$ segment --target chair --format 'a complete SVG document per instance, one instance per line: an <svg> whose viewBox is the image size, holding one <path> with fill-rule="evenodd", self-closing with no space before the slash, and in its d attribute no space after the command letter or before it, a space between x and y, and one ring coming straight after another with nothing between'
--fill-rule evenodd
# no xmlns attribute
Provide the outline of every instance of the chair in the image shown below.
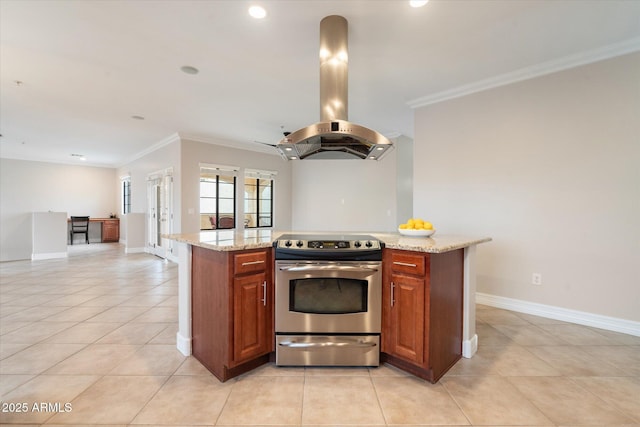
<svg viewBox="0 0 640 427"><path fill-rule="evenodd" d="M218 229L230 229L234 228L235 224L235 221L233 217L220 217L218 227Z"/></svg>
<svg viewBox="0 0 640 427"><path fill-rule="evenodd" d="M84 234L85 236L86 243L89 244L89 235L88 237L89 229L89 216L71 216L71 223L70 238L72 246L73 244L75 234Z"/></svg>

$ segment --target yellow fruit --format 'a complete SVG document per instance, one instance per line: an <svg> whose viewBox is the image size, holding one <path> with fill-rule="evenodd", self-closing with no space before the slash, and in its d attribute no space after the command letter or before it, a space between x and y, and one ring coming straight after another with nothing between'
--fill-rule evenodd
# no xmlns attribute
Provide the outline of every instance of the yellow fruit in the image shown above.
<svg viewBox="0 0 640 427"><path fill-rule="evenodd" d="M402 229L419 230L433 230L433 223L424 220L421 218L415 217L413 218L409 218L406 223L402 224L398 227Z"/></svg>

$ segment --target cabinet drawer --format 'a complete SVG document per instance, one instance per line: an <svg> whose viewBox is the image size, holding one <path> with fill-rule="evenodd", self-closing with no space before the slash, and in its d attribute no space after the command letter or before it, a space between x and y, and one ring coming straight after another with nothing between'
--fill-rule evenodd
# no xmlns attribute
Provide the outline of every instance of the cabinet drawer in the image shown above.
<svg viewBox="0 0 640 427"><path fill-rule="evenodd" d="M408 253L400 251L395 251L391 253L391 259L390 266L392 271L396 272L400 272L417 275L424 275L426 271L426 255Z"/></svg>
<svg viewBox="0 0 640 427"><path fill-rule="evenodd" d="M119 239L119 220L105 220L102 224L102 242L117 242Z"/></svg>
<svg viewBox="0 0 640 427"><path fill-rule="evenodd" d="M257 251L255 252L241 253L234 255L234 273L235 275L265 270L269 261L268 252L266 251Z"/></svg>

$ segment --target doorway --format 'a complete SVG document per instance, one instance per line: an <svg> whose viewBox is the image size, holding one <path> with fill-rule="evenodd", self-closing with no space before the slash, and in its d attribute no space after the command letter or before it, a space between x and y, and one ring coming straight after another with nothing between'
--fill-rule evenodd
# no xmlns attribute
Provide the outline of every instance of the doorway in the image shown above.
<svg viewBox="0 0 640 427"><path fill-rule="evenodd" d="M147 252L151 253L162 258L173 258L173 241L162 237L162 235L173 234L173 174L172 167L163 171L149 175L147 179L148 214L147 221Z"/></svg>

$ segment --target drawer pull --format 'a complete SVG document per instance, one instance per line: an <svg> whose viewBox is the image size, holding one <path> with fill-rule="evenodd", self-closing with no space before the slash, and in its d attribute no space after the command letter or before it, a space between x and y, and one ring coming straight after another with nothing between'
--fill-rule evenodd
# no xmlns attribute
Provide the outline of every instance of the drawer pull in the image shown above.
<svg viewBox="0 0 640 427"><path fill-rule="evenodd" d="M404 266L409 267L417 267L417 264L394 261L393 264L396 265Z"/></svg>
<svg viewBox="0 0 640 427"><path fill-rule="evenodd" d="M283 341L277 344L283 347L307 349L308 348L318 348L341 347L366 348L377 346L376 342L361 341L361 342L342 341L328 342L305 342L287 341Z"/></svg>
<svg viewBox="0 0 640 427"><path fill-rule="evenodd" d="M263 260L257 260L259 261L244 262L243 261L242 266L256 265L257 264L265 263L265 261Z"/></svg>

